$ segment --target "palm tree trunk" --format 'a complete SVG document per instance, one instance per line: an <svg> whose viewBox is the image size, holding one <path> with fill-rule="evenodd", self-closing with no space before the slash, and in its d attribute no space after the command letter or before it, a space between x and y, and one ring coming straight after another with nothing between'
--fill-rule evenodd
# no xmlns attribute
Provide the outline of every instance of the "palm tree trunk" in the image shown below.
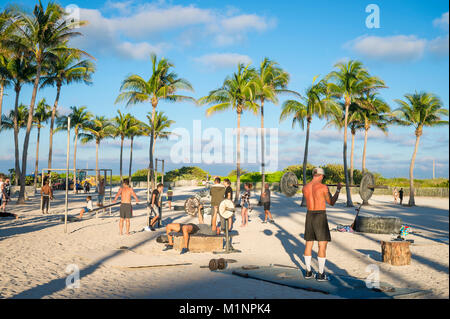
<svg viewBox="0 0 450 319"><path fill-rule="evenodd" d="M152 136L154 137L152 138L153 140L152 151L153 157L155 153L156 137L157 136ZM155 187L158 183L157 178L157 171L154 177L155 177ZM157 163L155 169L156 170L157 168ZM156 160L156 157L155 158Z"/></svg>
<svg viewBox="0 0 450 319"><path fill-rule="evenodd" d="M74 156L73 160L74 178L74 194L77 194L77 178L76 163L77 147L78 131L78 127L75 127L75 131L74 129L75 134L74 139L75 137L74 144Z"/></svg>
<svg viewBox="0 0 450 319"><path fill-rule="evenodd" d="M155 189L154 171L153 170L154 166L153 159L153 146L154 140L153 136L155 135L155 128L153 124L155 120L157 101L156 104L153 100L152 105L152 128L150 144L149 151L149 167L150 175L151 189Z"/></svg>
<svg viewBox="0 0 450 319"><path fill-rule="evenodd" d="M239 203L240 193L240 127L241 117L241 113L242 112L238 111L237 116L237 159L236 161L237 165L237 169L236 171L237 175L236 190L235 203L237 204Z"/></svg>
<svg viewBox="0 0 450 319"><path fill-rule="evenodd" d="M50 127L49 144L48 166L48 168L52 168L52 152L53 140L54 126L56 115L57 108L59 100L61 87L61 84L57 84L57 92L54 104L52 111Z"/></svg>
<svg viewBox="0 0 450 319"><path fill-rule="evenodd" d="M120 157L120 178L121 184L123 181L123 150L124 136L121 136L121 140Z"/></svg>
<svg viewBox="0 0 450 319"><path fill-rule="evenodd" d="M364 144L363 150L362 167L362 173L364 174L366 170L366 150L367 146L368 132L369 128L366 127L365 129Z"/></svg>
<svg viewBox="0 0 450 319"><path fill-rule="evenodd" d="M97 189L98 191L98 184L100 180L99 172L98 161L99 147L100 141L98 138L96 141L96 174L95 174Z"/></svg>
<svg viewBox="0 0 450 319"><path fill-rule="evenodd" d="M39 153L40 132L41 126L40 128L40 124L38 121L37 126L37 136L36 153L35 169L34 184L35 189L37 186L37 181L39 173L38 172Z"/></svg>
<svg viewBox="0 0 450 319"><path fill-rule="evenodd" d="M305 144L304 154L303 167L303 185L306 185L307 181L306 178L307 162L308 158L309 142L310 130L311 118L308 118L307 121L307 126ZM302 196L302 199L301 206L305 207L306 205L306 200L305 196Z"/></svg>
<svg viewBox="0 0 450 319"><path fill-rule="evenodd" d="M415 146L411 161L410 168L410 189L409 206L415 206L415 202L414 193L415 192L414 185L414 178L413 174L416 156L418 149L421 133L421 129L417 131L416 135L416 139Z"/></svg>
<svg viewBox="0 0 450 319"><path fill-rule="evenodd" d="M346 97L345 102L345 110L344 131L344 136L343 155L344 171L345 181L346 187L347 207L353 207L350 190L349 183L349 176L347 168L347 140L348 118L349 108L350 102L351 102L349 97Z"/></svg>
<svg viewBox="0 0 450 319"><path fill-rule="evenodd" d="M132 164L133 154L133 150L134 136L131 136L130 150L130 154L129 171L129 179L131 183L131 178Z"/></svg>
<svg viewBox="0 0 450 319"><path fill-rule="evenodd" d="M261 99L261 171L262 177L261 192L261 196L264 191L265 181L265 139L264 120L264 99Z"/></svg>
<svg viewBox="0 0 450 319"><path fill-rule="evenodd" d="M23 146L22 159L22 168L20 180L20 189L17 203L25 203L25 182L27 162L27 157L29 142L30 134L32 126L34 111L35 102L40 80L41 70L41 63L38 58L36 76L32 93L32 96L29 108L28 118L25 137Z"/></svg>
<svg viewBox="0 0 450 319"><path fill-rule="evenodd" d="M18 109L18 105L20 92L20 88L16 88L15 91L16 91L15 106L13 121L14 131L14 136L15 158L15 171L14 182L17 187L19 185L20 171L20 165L19 142L19 138Z"/></svg>
<svg viewBox="0 0 450 319"><path fill-rule="evenodd" d="M353 186L354 182L354 177L353 179L354 171L354 149L355 137L356 131L352 129L351 132L352 136L351 147L350 166L350 182Z"/></svg>
<svg viewBox="0 0 450 319"><path fill-rule="evenodd" d="M2 126L2 107L3 101L4 89L4 85L3 81L0 85L0 129Z"/></svg>

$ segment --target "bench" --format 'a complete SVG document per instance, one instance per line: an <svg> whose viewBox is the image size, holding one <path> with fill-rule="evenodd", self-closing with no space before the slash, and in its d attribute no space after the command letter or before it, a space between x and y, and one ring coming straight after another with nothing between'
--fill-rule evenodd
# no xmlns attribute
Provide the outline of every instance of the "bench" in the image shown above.
<svg viewBox="0 0 450 319"><path fill-rule="evenodd" d="M200 233L189 235L188 249L192 252L208 252L219 251L223 249L225 240L225 234L216 235ZM183 234L178 232L172 232L168 234L174 237L174 249L180 251L184 248L183 239ZM229 231L230 240L234 236L238 235L238 231Z"/></svg>

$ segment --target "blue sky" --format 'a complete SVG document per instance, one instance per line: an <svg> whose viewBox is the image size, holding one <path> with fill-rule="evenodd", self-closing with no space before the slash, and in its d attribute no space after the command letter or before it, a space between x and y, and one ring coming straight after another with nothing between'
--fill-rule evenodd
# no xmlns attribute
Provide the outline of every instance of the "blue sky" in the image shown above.
<svg viewBox="0 0 450 319"><path fill-rule="evenodd" d="M266 56L278 62L291 76L290 88L302 93L316 75L324 76L332 70L335 63L344 59L360 59L372 74L381 77L389 88L382 90L380 95L394 108L398 107L394 101L405 94L423 90L438 94L447 109L449 104L448 23L448 1L211 1L90 1L59 1L63 6L76 5L82 20L88 20L90 25L79 30L85 35L72 42L95 56L97 68L92 86L73 85L62 88L60 104L64 113L72 105L88 107L93 113L113 117L119 109L143 119L150 110L150 105L137 105L129 108L114 104L121 82L127 75L135 73L148 79L150 71L149 53L153 51L171 60L175 65L177 74L191 82L196 90L189 94L197 98L220 86L226 76L235 71L237 62L251 62L256 66ZM391 127L387 136L371 128L369 135L367 157L367 168L389 177L407 177L415 139L413 128ZM268 104L265 110L265 126L279 129L278 150L278 169L303 162L304 132L298 127L292 129L290 121L279 123L280 105L289 96L281 96L279 105ZM436 175L448 177L448 127L425 129L417 157L415 176L419 178L431 178L433 158L437 163ZM173 128L184 128L192 132L193 120L200 120L203 128L217 128L222 131L236 126L236 114L230 111L209 117L205 117L205 108L186 103L172 104L162 102L157 106L176 122ZM325 121L314 119L311 130L310 162L317 165L328 163L342 163L342 132L324 127ZM119 139L102 141L100 159L103 167L110 167L118 174ZM0 172L14 166L12 132L2 132L0 137L4 153L0 154ZM137 138L133 164L135 170L148 166L148 141L144 138ZM95 167L95 145L80 145L77 155L79 168ZM166 168L171 169L189 164L175 164L170 161L170 150L175 141L158 141L156 149L157 157L166 159ZM365 8L372 3L377 4L380 10L380 28L367 29ZM57 134L55 138L56 151L54 167L65 167L65 134ZM44 128L41 135L40 167L46 166L48 150L48 129ZM196 164L215 174L225 174L235 167L228 164L203 164ZM363 134L358 132L355 148L355 168L361 168ZM260 117L245 112L242 121L242 127L259 127ZM28 172L34 169L36 136L33 130L29 151ZM53 104L56 89L49 88L39 91L38 99L45 97L49 104ZM13 108L14 94L8 89L4 102L4 113ZM21 95L21 102L27 104L31 95L31 86L26 86ZM129 148L124 149L124 167L128 168ZM32 1L14 1L31 9ZM257 166L243 163L242 167L257 171ZM11 1L0 1L3 7Z"/></svg>

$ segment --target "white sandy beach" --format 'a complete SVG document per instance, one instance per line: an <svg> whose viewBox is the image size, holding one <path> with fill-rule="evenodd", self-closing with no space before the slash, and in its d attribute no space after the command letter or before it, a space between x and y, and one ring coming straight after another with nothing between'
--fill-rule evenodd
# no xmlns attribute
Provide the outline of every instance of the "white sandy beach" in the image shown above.
<svg viewBox="0 0 450 319"><path fill-rule="evenodd" d="M112 215L100 213L98 218L88 215L86 220L68 224L68 234L64 234L64 225L60 220L64 210L64 192L56 192L56 198L52 203L52 215L41 215L39 208L39 197L31 198L32 203L22 206L11 203L8 210L22 217L18 220L0 218L0 298L337 298L331 296L216 272L200 267L207 265L210 259L220 257L211 253L190 253L180 256L178 251L162 252L164 245L156 242L156 237L165 231L162 227L155 232L144 232L146 211L143 205L135 208L131 226L132 235L128 236L118 236L118 207L114 207ZM424 298L449 298L449 198L416 198L417 207L412 208L393 205L391 196L374 196L371 200L372 206L365 207L360 211L380 215L397 216L419 233L408 235L416 242L411 245L412 261L410 266L391 266L381 262L381 250L379 241L391 239L392 235L332 232L332 242L328 245L326 271L331 274L349 275L361 278L367 278L366 266L373 263L381 267L380 280L395 286L431 290ZM236 225L240 235L233 240L234 247L243 252L221 256L238 260L228 266L284 264L304 268L303 262L305 209L299 206L301 201L299 197L289 198L274 192L272 200L272 211L276 224L262 224L262 208L255 205L247 228L240 228L240 217L238 212ZM114 267L110 262L121 246L128 246L134 253L160 261L165 259L169 262L191 263L189 265L132 269ZM344 206L345 195L341 197L335 207L327 209L330 229L339 224L350 225L354 218L356 210ZM66 289L66 266L76 264L80 270L80 288ZM164 223L197 221L182 211L170 211L164 207L163 215ZM175 205L181 205L195 187L174 188ZM86 194L71 195L70 215L77 215ZM94 262L86 256L93 253L107 254L107 258ZM138 195L143 201L146 197L145 190L139 190ZM316 255L313 253L313 268L317 269ZM361 201L357 195L353 197L354 202Z"/></svg>

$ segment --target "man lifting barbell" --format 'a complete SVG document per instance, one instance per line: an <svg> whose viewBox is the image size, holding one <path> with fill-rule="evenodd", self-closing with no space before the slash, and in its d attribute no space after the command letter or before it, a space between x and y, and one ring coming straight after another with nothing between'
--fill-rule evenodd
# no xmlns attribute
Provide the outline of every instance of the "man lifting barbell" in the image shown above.
<svg viewBox="0 0 450 319"><path fill-rule="evenodd" d="M199 230L199 226L192 223L185 224L177 223L171 223L166 226L166 233L168 237L168 243L164 249L162 250L165 251L173 249L174 242L173 241L173 236L170 235L171 232L181 232L183 235L183 249L182 249L180 254L184 254L188 252L188 248L189 238L191 234L196 234Z"/></svg>
<svg viewBox="0 0 450 319"><path fill-rule="evenodd" d="M306 240L304 255L306 270L305 278L308 279L313 277L311 266L312 246L313 248L314 241L318 241L319 250L318 253L318 257L319 271L316 278L319 281L324 281L328 280L324 272L326 257L327 242L331 241L331 237L326 214L326 202L333 207L336 202L340 192L341 186L340 182L337 186L336 193L332 197L327 185L322 184L325 174L323 168L314 168L313 173L313 180L303 187L303 195L306 198L307 210L304 239Z"/></svg>

